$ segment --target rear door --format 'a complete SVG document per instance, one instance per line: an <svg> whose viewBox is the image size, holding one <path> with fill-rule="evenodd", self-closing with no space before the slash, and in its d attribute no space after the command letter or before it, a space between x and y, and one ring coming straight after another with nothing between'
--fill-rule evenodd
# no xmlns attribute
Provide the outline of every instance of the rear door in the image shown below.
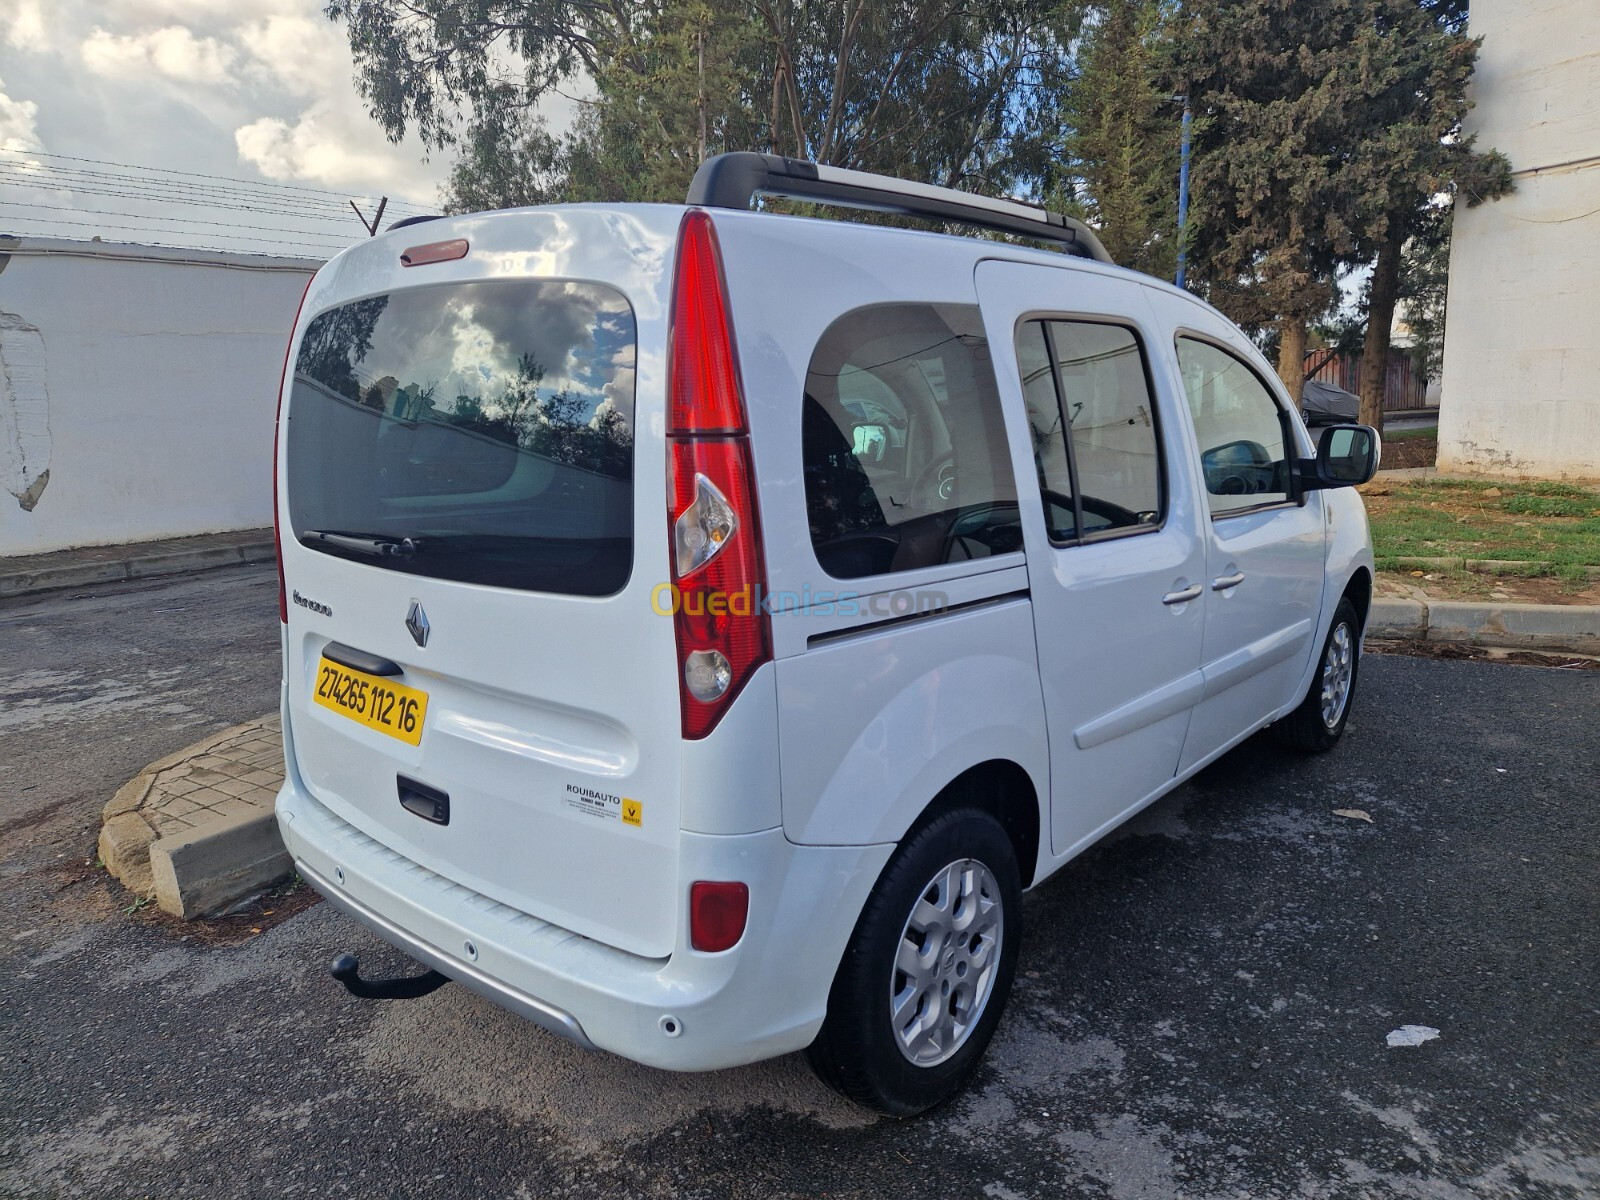
<svg viewBox="0 0 1600 1200"><path fill-rule="evenodd" d="M665 571L664 450L658 433L665 331L663 278L677 217L554 210L438 223L366 244L327 267L310 292L293 354L280 437L282 542L289 607L285 676L295 764L312 794L356 828L412 861L501 903L638 954L669 954L676 937L679 723L672 621L653 615L648 596ZM401 257L413 241L467 240L466 255L408 269Z"/></svg>
<svg viewBox="0 0 1600 1200"><path fill-rule="evenodd" d="M1172 782L1192 707L1199 695L1205 551L1185 470L1187 450L1167 373L1151 370L1152 346L1160 344L1140 285L1091 271L988 261L977 267L978 288L1005 398L1018 479L1036 479L1039 498L1021 505L1050 746L1052 851L1059 856L1080 849L1134 806Z"/></svg>

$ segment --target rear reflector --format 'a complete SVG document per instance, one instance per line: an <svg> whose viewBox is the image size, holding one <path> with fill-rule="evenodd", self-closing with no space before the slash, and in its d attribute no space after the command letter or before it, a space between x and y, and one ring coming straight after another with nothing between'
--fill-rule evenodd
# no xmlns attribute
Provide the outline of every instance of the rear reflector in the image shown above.
<svg viewBox="0 0 1600 1200"><path fill-rule="evenodd" d="M691 946L697 951L715 953L729 950L741 939L747 922L749 899L748 885L741 882L717 882L697 881L691 885L690 906L690 924Z"/></svg>

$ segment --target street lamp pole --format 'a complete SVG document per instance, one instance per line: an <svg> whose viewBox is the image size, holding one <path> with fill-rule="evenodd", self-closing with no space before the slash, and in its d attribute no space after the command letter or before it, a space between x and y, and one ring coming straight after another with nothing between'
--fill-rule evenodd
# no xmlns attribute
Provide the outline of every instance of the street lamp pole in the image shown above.
<svg viewBox="0 0 1600 1200"><path fill-rule="evenodd" d="M1182 99L1183 103L1181 133L1180 169L1178 203L1178 242L1175 281L1176 287L1185 287L1187 249L1186 244L1186 228L1188 211L1192 110L1189 98L1186 94Z"/></svg>

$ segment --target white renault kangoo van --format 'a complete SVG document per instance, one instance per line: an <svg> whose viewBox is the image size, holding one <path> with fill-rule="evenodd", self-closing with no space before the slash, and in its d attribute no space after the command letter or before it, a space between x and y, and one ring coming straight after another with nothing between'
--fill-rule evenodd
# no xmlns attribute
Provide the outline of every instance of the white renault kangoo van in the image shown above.
<svg viewBox="0 0 1600 1200"><path fill-rule="evenodd" d="M557 205L406 223L338 254L310 282L288 351L276 450L286 768L277 817L298 871L335 905L432 969L402 980L364 980L348 955L334 971L358 995L414 996L452 979L576 1043L674 1071L721 1068L804 1049L820 1076L848 1097L892 1114L914 1114L951 1095L973 1071L1001 1016L1020 954L1020 895L1142 808L1265 726L1307 752L1332 748L1350 714L1374 565L1360 496L1379 454L1372 429L1335 424L1314 444L1273 373L1243 333L1196 297L1111 263L1087 227L1034 207L771 156L735 153L705 163L685 205ZM969 224L1058 248L752 211L761 194Z"/></svg>

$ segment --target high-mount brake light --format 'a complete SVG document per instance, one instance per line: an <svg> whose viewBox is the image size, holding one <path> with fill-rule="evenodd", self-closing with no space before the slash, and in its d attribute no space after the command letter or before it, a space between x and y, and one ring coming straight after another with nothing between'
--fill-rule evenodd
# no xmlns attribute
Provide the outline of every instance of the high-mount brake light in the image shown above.
<svg viewBox="0 0 1600 1200"><path fill-rule="evenodd" d="M673 548L674 618L683 736L692 740L708 736L756 669L771 658L770 622L764 611L765 575L746 414L715 231L708 213L691 209L680 227L672 316L668 441L669 525Z"/></svg>
<svg viewBox="0 0 1600 1200"><path fill-rule="evenodd" d="M295 333L313 278L307 281L290 328L290 337L286 346L284 363L280 378L280 386L275 416L272 467L272 493L274 544L278 583L278 608L281 624L288 624L287 590L284 571L279 510L279 452L284 394L288 384L288 374Z"/></svg>

